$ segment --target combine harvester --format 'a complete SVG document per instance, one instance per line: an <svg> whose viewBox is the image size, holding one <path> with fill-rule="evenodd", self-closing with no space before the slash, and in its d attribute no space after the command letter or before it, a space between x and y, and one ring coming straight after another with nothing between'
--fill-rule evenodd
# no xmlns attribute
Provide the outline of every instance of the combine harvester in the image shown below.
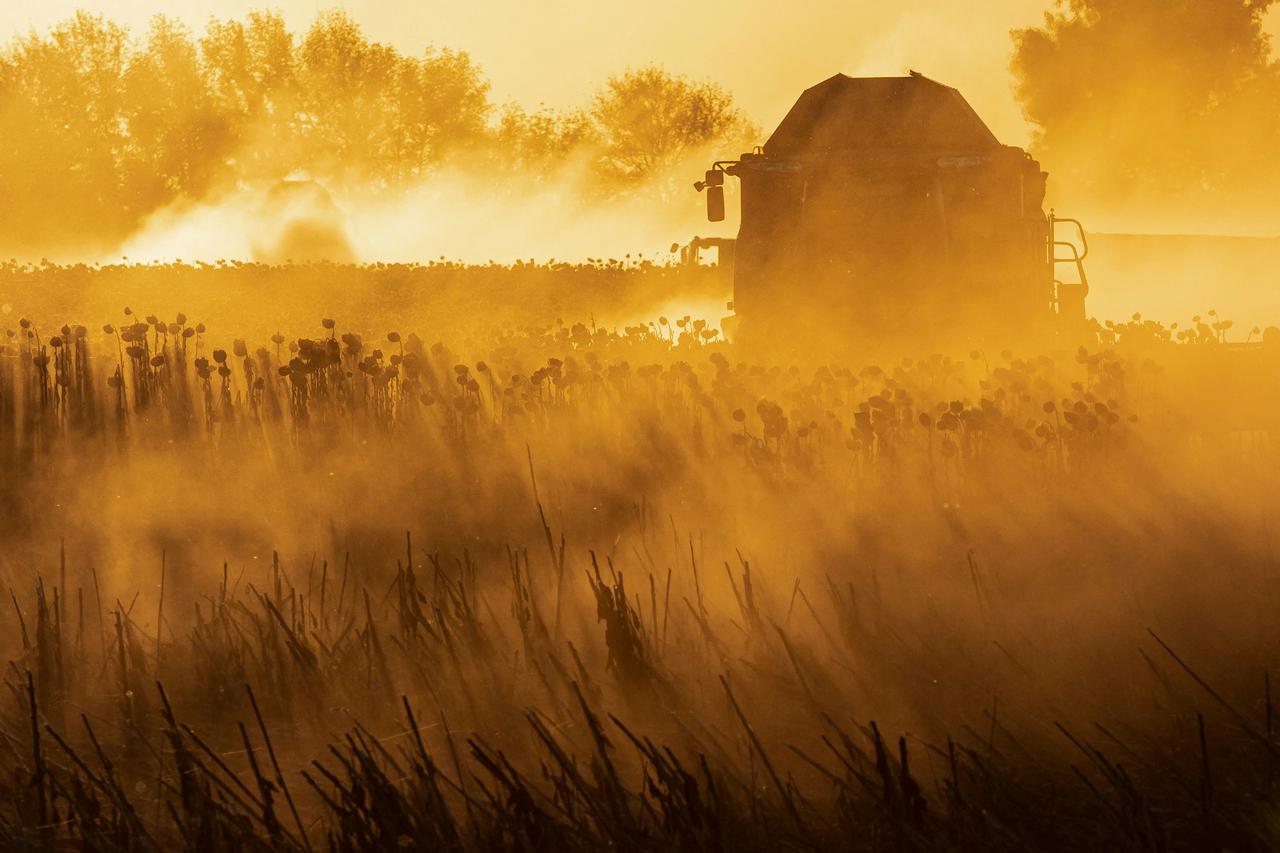
<svg viewBox="0 0 1280 853"><path fill-rule="evenodd" d="M982 343L1082 338L1088 328L1085 315L1087 239L1079 222L1043 212L1047 174L1023 149L1002 145L957 90L914 73L901 78L852 78L839 74L805 91L763 146L732 161L718 161L694 187L706 192L709 221L725 220L725 177L737 177L741 184L741 226L735 244L720 247L721 259L732 258L734 334L741 340L793 350L885 350L978 345ZM686 259L711 241L702 238L689 246Z"/></svg>
<svg viewBox="0 0 1280 853"><path fill-rule="evenodd" d="M913 72L905 78L858 78L836 75L805 91L763 146L734 160L716 162L694 188L706 194L709 221L725 220L725 178L736 177L741 185L741 224L737 237L696 238L682 251L684 263L698 263L702 250L717 248L721 270L732 277L734 316L725 319L726 334L753 349L788 355L873 357L1012 348L1022 352L1076 352L1082 346L1081 370L1097 368L1098 327L1086 315L1088 241L1081 223L1043 210L1048 174L1024 149L1002 145L958 91ZM1136 325L1120 342L1131 362L1145 365L1143 376L1128 377L1130 392L1154 401L1148 415L1214 432L1273 433L1280 406L1280 330L1272 327L1242 343L1227 343L1201 331L1195 344L1175 345L1160 327ZM1179 391L1189 388L1217 388L1212 402Z"/></svg>

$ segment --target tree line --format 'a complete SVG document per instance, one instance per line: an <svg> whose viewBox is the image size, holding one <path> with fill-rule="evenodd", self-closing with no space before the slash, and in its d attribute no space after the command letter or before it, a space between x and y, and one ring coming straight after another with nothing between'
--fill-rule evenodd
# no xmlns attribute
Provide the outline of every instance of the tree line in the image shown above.
<svg viewBox="0 0 1280 853"><path fill-rule="evenodd" d="M465 51L430 47L415 57L369 39L354 20L340 11L321 15L305 33L292 33L279 14L263 11L241 19L211 20L200 34L170 18L157 17L138 35L106 18L82 12L47 31L15 38L0 55L0 246L51 247L112 242L129 233L156 209L226 189L267 184L301 173L339 187L391 193L413 185L445 166L482 170L522 188L551 180L573 164L585 192L617 195L651 185L696 148L721 143L733 151L753 140L755 131L726 90L648 66L607 79L594 98L580 109L556 111L495 104L483 72Z"/></svg>

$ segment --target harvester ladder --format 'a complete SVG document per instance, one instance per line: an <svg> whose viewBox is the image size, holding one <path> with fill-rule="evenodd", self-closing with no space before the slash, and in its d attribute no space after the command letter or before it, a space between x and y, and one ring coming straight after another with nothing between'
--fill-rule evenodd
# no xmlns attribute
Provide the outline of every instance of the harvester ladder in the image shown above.
<svg viewBox="0 0 1280 853"><path fill-rule="evenodd" d="M1076 325L1086 322L1085 300L1089 290L1087 275L1083 263L1089 252L1087 238L1082 223L1075 219L1058 217L1052 209L1048 217L1048 228L1046 253L1053 279L1052 299L1054 311L1060 320ZM1067 239L1059 239L1058 224L1073 226L1079 242ZM1064 264L1074 266L1076 280L1065 282L1059 277L1059 267Z"/></svg>
<svg viewBox="0 0 1280 853"><path fill-rule="evenodd" d="M1088 291L1088 281L1083 263L1089 251L1086 233L1078 219L1059 217L1051 209L1048 219L1048 235L1049 239L1048 254L1053 267L1054 283L1056 287L1063 285L1057 271L1060 264L1068 264L1074 266L1078 284L1083 285L1086 296ZM1066 224L1074 227L1080 245L1071 240L1059 240L1057 230L1058 224ZM1063 250L1066 254L1060 254L1058 250Z"/></svg>

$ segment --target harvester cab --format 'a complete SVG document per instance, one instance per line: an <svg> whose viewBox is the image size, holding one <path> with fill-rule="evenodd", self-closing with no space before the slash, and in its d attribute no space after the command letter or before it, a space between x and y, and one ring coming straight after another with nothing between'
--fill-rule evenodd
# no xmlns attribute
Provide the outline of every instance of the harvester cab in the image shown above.
<svg viewBox="0 0 1280 853"><path fill-rule="evenodd" d="M1047 173L1022 149L1001 144L957 90L914 73L902 78L852 78L839 74L805 91L764 145L731 161L716 161L694 188L707 194L708 220L725 220L725 176L740 179L741 221L734 254L733 295L743 337L758 343L881 350L899 345L945 347L1030 338L1083 336L1085 317L1087 239L1079 222L1043 212Z"/></svg>

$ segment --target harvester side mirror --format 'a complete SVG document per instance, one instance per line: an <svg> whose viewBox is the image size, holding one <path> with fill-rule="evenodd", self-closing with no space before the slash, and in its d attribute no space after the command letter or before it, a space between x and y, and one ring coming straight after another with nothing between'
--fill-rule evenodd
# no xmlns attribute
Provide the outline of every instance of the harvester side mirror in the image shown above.
<svg viewBox="0 0 1280 853"><path fill-rule="evenodd" d="M707 201L707 217L709 222L722 222L725 218L725 204L724 189L722 185L710 185L706 187Z"/></svg>

